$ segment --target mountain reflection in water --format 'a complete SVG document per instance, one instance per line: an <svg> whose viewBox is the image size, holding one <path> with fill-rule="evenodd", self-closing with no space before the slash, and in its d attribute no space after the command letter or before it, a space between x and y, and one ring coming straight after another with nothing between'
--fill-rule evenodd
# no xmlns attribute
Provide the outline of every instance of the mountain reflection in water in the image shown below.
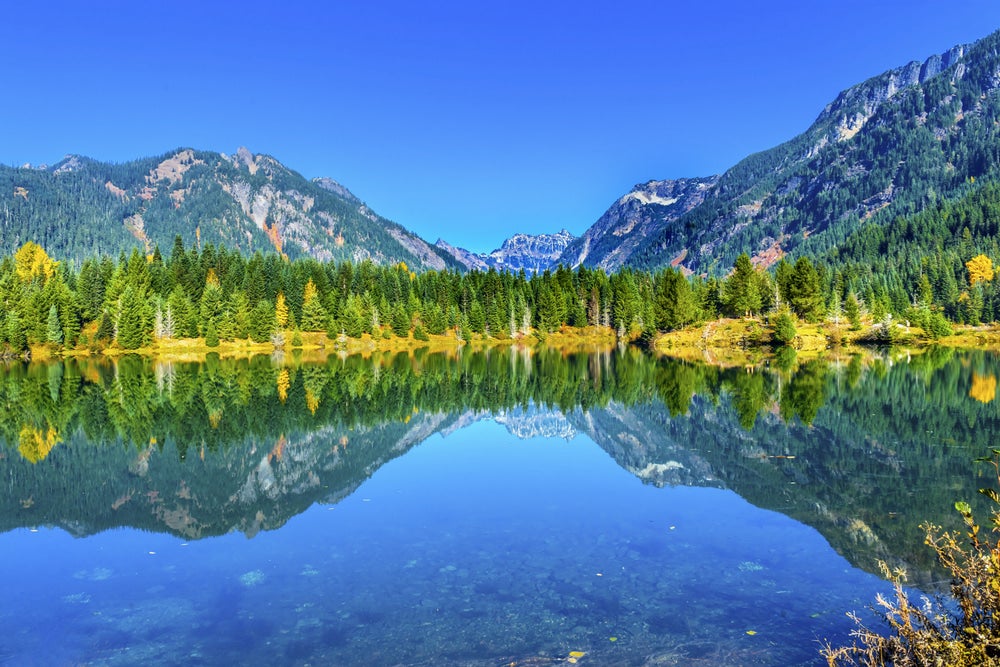
<svg viewBox="0 0 1000 667"><path fill-rule="evenodd" d="M1000 427L994 395L999 362L992 355L934 350L913 358L874 357L784 364L784 368L723 369L651 357L629 348L601 354L564 354L551 350L498 349L453 355L425 353L330 358L322 365L260 358L162 364L138 357L7 366L0 375L0 470L6 491L0 495L0 531L55 525L75 536L93 535L121 526L194 540L238 531L249 537L277 529L316 504L340 504L385 465L436 435L447 437L491 420L515 438L554 438L573 443L580 434L596 443L627 473L655 487L710 487L732 490L757 507L776 511L814 528L855 567L874 573L879 559L908 568L912 581L927 584L937 575L917 525L926 520L951 526L954 500L978 502L976 490L990 480L972 461L995 444ZM541 582L562 617L624 618L630 609L618 594L560 579ZM531 593L520 584L487 579L468 582L469 593L494 607L469 606L454 613L475 623ZM645 535L639 531L618 544L614 558L655 562L675 548L663 535ZM212 608L239 608L271 574L252 568L217 592ZM522 476L549 454L536 448L516 454L517 468L493 464L510 482L495 492L515 507ZM691 631L693 620L650 608L636 632L653 638ZM237 645L249 634L270 632L262 621L218 613L219 631ZM507 532L481 547L482 556L530 547L525 535ZM393 611L371 605L353 612L353 622L376 627ZM763 556L731 565L743 578L769 566ZM331 646L349 641L348 627L330 626L320 640ZM79 580L101 581L109 567L81 568ZM469 566L443 564L440 576L468 577ZM69 593L70 603L86 604L87 593ZM719 657L704 646L681 653L689 658L701 651ZM288 645L292 662L307 648ZM420 571L422 558L399 564ZM724 520L708 512L706 527ZM545 507L524 507L523 513L544 513ZM716 549L727 550L725 534Z"/></svg>

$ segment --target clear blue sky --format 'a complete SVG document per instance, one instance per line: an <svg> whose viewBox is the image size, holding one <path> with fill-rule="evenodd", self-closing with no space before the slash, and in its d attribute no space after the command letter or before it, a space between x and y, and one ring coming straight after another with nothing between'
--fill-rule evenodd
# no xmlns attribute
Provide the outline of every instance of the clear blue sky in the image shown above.
<svg viewBox="0 0 1000 667"><path fill-rule="evenodd" d="M307 177L329 176L343 183L375 210L433 241L439 237L474 250L489 251L514 232L584 231L620 196L644 180L717 174L750 153L773 146L803 131L840 90L886 70L977 39L1000 28L1000 4L996 0L930 1L652 2L394 1L130 2L38 2L9 4L0 27L0 62L4 63L0 117L0 163L53 163L69 152L115 162L158 154L182 146L233 153L240 145L272 155Z"/></svg>

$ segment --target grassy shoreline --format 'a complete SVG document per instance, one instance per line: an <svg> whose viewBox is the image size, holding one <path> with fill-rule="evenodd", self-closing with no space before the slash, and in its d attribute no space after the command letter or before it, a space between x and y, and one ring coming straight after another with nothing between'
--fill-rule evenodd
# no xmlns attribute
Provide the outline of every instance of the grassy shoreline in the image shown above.
<svg viewBox="0 0 1000 667"><path fill-rule="evenodd" d="M203 361L210 353L225 358L248 358L256 355L293 353L304 359L321 361L331 354L360 354L414 352L418 350L454 353L461 349L508 348L528 349L546 346L567 352L605 352L622 343L637 340L638 332L622 341L609 327L589 327L581 329L564 327L558 331L546 334L534 333L507 338L490 338L477 334L469 341L463 341L453 333L427 336L427 340L417 340L411 335L405 338L364 335L360 338L328 338L324 332L301 332L301 345L291 345L293 332L283 332L285 344L257 343L249 340L221 341L218 346L209 347L203 338L170 339L157 341L149 346L127 350L114 345L99 349L84 347L61 349L47 345L32 345L29 358L36 361L72 357L117 357L134 354L165 361ZM766 319L748 318L741 319L723 318L675 331L657 334L649 346L652 352L680 359L722 366L752 366L773 358L781 347L774 341L774 325ZM800 324L791 345L800 361L823 357L841 357L871 350L874 327L870 325L853 331L844 323ZM954 334L935 339L927 336L923 330L900 323L893 326L891 346L917 353L930 346L1000 351L1000 326L954 326Z"/></svg>
<svg viewBox="0 0 1000 667"><path fill-rule="evenodd" d="M892 325L891 341L878 342L879 327L873 325L863 326L857 330L851 330L846 323L831 323L810 324L796 323L796 337L789 346L795 350L798 359L833 358L865 353L875 347L890 347L916 353L933 346L969 349L1000 351L1000 326L954 326L954 334L934 339L928 335L921 328L900 323ZM740 366L753 365L774 358L782 347L774 341L774 326L767 321L758 319L721 319L657 335L652 346L656 352L676 358L722 366Z"/></svg>
<svg viewBox="0 0 1000 667"><path fill-rule="evenodd" d="M618 340L613 330L605 327L590 327L583 329L566 327L559 331L543 335L518 335L512 338L491 338L476 333L470 341L463 341L454 334L428 335L426 340L417 340L411 334L405 338L394 336L386 337L363 334L361 338L338 337L330 339L324 332L301 332L301 345L292 345L293 332L283 332L285 344L277 345L271 342L256 343L250 340L221 341L214 347L208 346L204 338L162 339L149 345L134 349L125 349L115 345L103 348L82 347L63 349L50 345L31 345L30 359L36 361L76 357L99 357L116 358L127 355L138 355L162 361L185 362L203 361L209 354L216 354L221 358L247 358L258 355L288 354L293 353L304 359L321 361L332 354L340 354L369 356L374 353L389 353L412 352L419 350L454 353L461 349L554 347L567 352L596 352L609 350L617 344Z"/></svg>

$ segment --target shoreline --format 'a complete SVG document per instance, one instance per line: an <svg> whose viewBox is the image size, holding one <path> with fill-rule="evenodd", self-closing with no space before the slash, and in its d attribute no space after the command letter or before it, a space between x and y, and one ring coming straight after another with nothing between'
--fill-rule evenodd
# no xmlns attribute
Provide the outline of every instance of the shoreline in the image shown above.
<svg viewBox="0 0 1000 667"><path fill-rule="evenodd" d="M687 361L725 367L754 365L774 359L786 348L794 350L798 360L865 354L875 348L896 348L917 354L933 346L954 348L1000 351L1000 325L966 326L954 325L954 334L934 339L929 337L919 328L897 324L892 342L872 342L872 333L877 327L870 325L851 331L846 325L827 322L819 324L798 323L796 336L789 346L775 344L773 326L765 320L722 318L675 331L659 333L644 346L653 353ZM123 356L134 355L169 362L204 361L211 353L223 358L248 358L259 355L292 354L306 359L321 360L333 354L370 356L375 353L413 353L418 351L456 353L463 349L510 348L522 349L555 348L565 352L606 352L621 344L634 344L640 339L637 332L621 340L610 327L590 327L579 329L564 327L558 331L546 334L535 332L503 338L488 338L477 333L470 342L461 340L454 334L428 335L427 340L417 340L411 335L405 338L364 335L360 338L328 338L324 332L301 332L302 345L258 343L249 340L221 341L218 346L209 347L202 338L160 340L151 345L129 350L115 346L99 349L88 348L56 349L46 345L31 345L29 361L90 357L116 359ZM283 332L288 342L293 332Z"/></svg>
<svg viewBox="0 0 1000 667"><path fill-rule="evenodd" d="M359 338L340 337L331 339L323 332L301 332L302 345L293 345L288 342L282 345L267 342L259 343L249 340L221 341L214 347L208 346L203 338L167 339L134 349L126 349L116 346L98 349L87 348L57 349L47 345L32 345L25 361L43 361L70 358L103 358L114 359L131 355L167 362L204 361L211 353L226 359L248 358L260 355L289 354L319 360L336 354L369 356L376 353L413 353L418 351L455 353L463 349L511 348L530 349L545 347L557 348L567 352L599 352L611 350L619 343L617 337L611 328L595 327L576 329L566 327L559 331L540 336L535 333L504 338L490 338L477 334L469 341L463 341L452 334L428 335L426 340L416 340L412 334L405 338L394 336L388 338L366 334ZM283 332L285 341L291 340L292 332ZM19 356L10 359L24 359Z"/></svg>

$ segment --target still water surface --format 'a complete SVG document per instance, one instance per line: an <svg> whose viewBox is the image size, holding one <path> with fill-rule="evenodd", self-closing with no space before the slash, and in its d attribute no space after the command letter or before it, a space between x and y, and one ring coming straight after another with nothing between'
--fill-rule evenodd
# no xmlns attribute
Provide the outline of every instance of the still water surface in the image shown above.
<svg viewBox="0 0 1000 667"><path fill-rule="evenodd" d="M242 664L387 665L616 664L817 664L820 641L844 642L851 626L844 612L863 609L887 585L871 573L878 558L905 565L928 587L935 577L916 527L923 518L947 521L951 501L972 496L983 481L972 460L996 432L996 410L987 390L996 359L946 354L907 364L885 359L750 373L696 367L624 353L594 357L529 356L449 359L436 357L332 360L320 366L255 362L156 368L139 361L104 366L11 367L0 383L4 403L0 567L5 587L0 665Z"/></svg>

